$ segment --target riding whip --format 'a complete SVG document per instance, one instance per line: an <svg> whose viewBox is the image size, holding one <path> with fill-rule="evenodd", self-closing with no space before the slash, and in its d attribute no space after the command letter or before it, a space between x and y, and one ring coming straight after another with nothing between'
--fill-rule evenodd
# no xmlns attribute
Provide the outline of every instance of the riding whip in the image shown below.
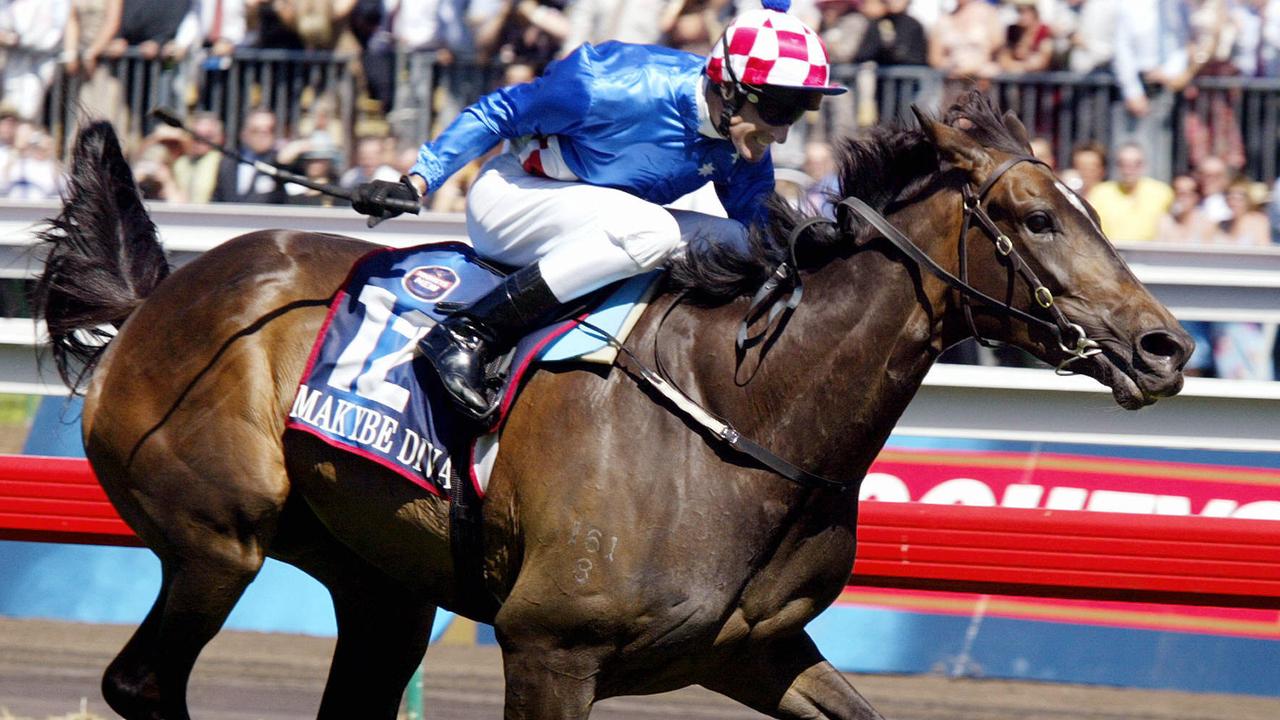
<svg viewBox="0 0 1280 720"><path fill-rule="evenodd" d="M161 122L184 131L195 139L216 149L239 162L251 165L258 171L279 181L293 183L333 197L352 201L353 191L336 185L316 182L271 163L256 159L251 159L225 145L214 142L186 125L176 114L166 108L158 107L152 110L150 114ZM383 202L387 208L404 213L416 214L421 210L418 203L387 197Z"/></svg>

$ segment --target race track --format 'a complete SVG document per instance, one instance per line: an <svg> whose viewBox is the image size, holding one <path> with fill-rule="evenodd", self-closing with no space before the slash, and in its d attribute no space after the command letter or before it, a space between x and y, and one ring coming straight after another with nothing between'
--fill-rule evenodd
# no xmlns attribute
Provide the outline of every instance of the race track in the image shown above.
<svg viewBox="0 0 1280 720"><path fill-rule="evenodd" d="M908 720L1274 720L1280 717L1280 699L1130 690L1098 687L985 680L955 680L926 676L858 676L853 683L891 720ZM333 644L331 639L291 635L224 632L209 646L196 669L191 688L192 716L197 720L301 720L314 717ZM0 618L0 720L65 718L78 710L83 696L90 718L115 718L102 701L97 687L102 670L128 637L133 628ZM428 718L458 720L502 717L502 677L497 648L440 645L429 651L425 693ZM762 717L709 692L696 688L661 696L617 698L599 703L592 720L653 720L676 717L692 720L743 720Z"/></svg>

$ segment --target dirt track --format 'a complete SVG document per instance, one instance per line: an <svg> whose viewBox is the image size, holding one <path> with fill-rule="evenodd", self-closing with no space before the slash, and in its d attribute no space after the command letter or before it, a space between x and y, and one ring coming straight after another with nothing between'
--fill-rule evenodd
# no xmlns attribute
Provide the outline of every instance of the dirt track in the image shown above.
<svg viewBox="0 0 1280 720"><path fill-rule="evenodd" d="M1100 720L1275 720L1280 717L1280 699L1145 691L1053 684L948 679L935 677L859 676L853 682L887 717L899 720L1057 720L1086 718ZM192 715L198 720L300 720L314 717L327 669L333 640L301 636L226 632L215 639L198 664L191 688ZM6 718L5 710L19 718L40 720L77 711L84 696L90 714L114 719L97 690L101 671L130 634L132 628L0 619L0 719ZM471 719L501 717L502 683L499 652L492 647L436 646L429 654L425 693L428 718ZM668 695L614 699L602 702L592 716L603 720L652 720L677 716L689 720L743 720L761 717L705 690L695 688Z"/></svg>

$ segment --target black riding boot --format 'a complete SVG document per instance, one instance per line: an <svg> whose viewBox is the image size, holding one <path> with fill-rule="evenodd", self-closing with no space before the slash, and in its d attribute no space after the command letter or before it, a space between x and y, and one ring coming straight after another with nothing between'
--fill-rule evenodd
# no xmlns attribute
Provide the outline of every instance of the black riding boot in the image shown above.
<svg viewBox="0 0 1280 720"><path fill-rule="evenodd" d="M535 323L560 304L541 277L539 266L535 263L506 277L501 284L466 308L452 314L432 328L418 345L437 371L444 387L462 411L477 421L486 420L496 407L496 399L486 382L486 365L509 348L534 327Z"/></svg>

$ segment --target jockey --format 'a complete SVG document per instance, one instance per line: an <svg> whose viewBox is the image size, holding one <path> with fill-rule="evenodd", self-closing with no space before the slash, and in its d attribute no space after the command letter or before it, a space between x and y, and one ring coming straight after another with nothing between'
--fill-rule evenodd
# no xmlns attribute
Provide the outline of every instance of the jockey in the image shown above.
<svg viewBox="0 0 1280 720"><path fill-rule="evenodd" d="M357 188L352 205L357 211L384 219L400 214L382 205L386 197L417 202L463 166L506 139L509 150L487 161L469 191L466 205L467 231L478 255L520 268L490 293L434 326L419 344L448 391L469 416L484 421L496 405L484 367L560 305L604 285L659 267L696 234L731 243L745 238L747 225L764 219L764 199L775 187L769 145L786 140L790 127L825 96L846 91L829 82L827 52L817 33L786 12L790 0L765 0L763 9L743 13L732 21L708 58L666 48L609 42L599 46L583 45L551 66L535 81L494 91L466 109L437 138L422 145L417 162L400 182L375 181ZM709 182L713 183L728 219L663 207Z"/></svg>

